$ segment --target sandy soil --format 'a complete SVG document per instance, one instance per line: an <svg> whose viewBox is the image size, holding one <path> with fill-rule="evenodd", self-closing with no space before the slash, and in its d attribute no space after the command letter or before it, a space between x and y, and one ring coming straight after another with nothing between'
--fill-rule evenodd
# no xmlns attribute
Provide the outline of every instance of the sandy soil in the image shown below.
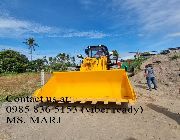
<svg viewBox="0 0 180 140"><path fill-rule="evenodd" d="M123 112L114 108L123 108L124 107L113 104L105 105L99 104L95 105L100 108L109 108L108 113L104 112L105 113L100 112L96 113L87 112L87 110L95 106L88 104L78 104L62 105L66 108L64 113L60 112L54 113L57 111L56 106L60 104L47 104L44 106L50 106L51 112L35 113L33 107L38 105L35 103L11 103L5 102L0 108L0 139L15 139L19 140L23 139L28 140L32 139L49 140L57 139L64 140L89 140L100 139L98 140L106 139L106 140L110 139L115 140L119 139L126 140L145 140L143 139L152 140L150 139L159 140L180 140L180 96L178 84L179 70L175 71L179 66L179 60L177 60L167 63L168 59L160 58L162 62L161 64L155 64L155 70L157 74L158 86L158 91L154 90L150 91L147 90L145 78L143 76L143 70L130 79L133 86L137 94L137 103L132 106L133 110L131 114L131 112L121 113ZM8 106L29 106L30 110L26 113L7 113L6 108ZM60 124L56 119L56 123L46 123L43 120L42 123L33 123L33 121L30 122L30 117L39 117L41 118L45 117L48 119L55 116L57 120L60 117ZM23 117L23 123L7 123L7 117L16 117ZM163 70L166 63L170 66L173 62L176 66L171 67L167 70ZM145 62L142 66L146 63L151 63L157 60L157 56ZM76 106L77 110L73 109L70 113L66 106ZM85 109L82 114L81 110L83 106ZM168 70L173 67L173 71ZM134 109L138 109L137 114ZM166 76L165 78L161 78L161 76ZM169 77L173 77L171 79L167 80ZM157 71L161 68L161 72Z"/></svg>
<svg viewBox="0 0 180 140"><path fill-rule="evenodd" d="M92 113L85 111L83 113L80 111L77 112L73 111L67 114L68 110L66 110L64 114L60 112L56 113L52 105L50 108L52 109L50 113L34 113L33 108L35 104L31 103L30 104L24 103L4 103L0 111L0 139L18 139L16 140L25 139L38 139L42 140L65 139L69 140L74 139L115 139L113 140L120 139L124 140L159 139L165 140L174 139L180 139L180 115L178 114L180 111L180 99L167 99L163 98L158 100L150 95L146 95L143 99L139 99L137 103L132 107L140 110L136 113L133 109L132 113L113 112L113 108L119 108L122 106L108 105L109 106L101 105L97 107L104 108L108 107L111 108L108 113ZM26 105L30 106L31 110L27 113L6 113L6 106L26 106ZM35 117L37 116L41 118L45 117L47 118L55 116L56 118L60 117L60 123L45 123L45 120L41 123L36 123L30 122L30 117ZM22 117L26 123L7 123L7 117L16 117L14 116ZM73 106L77 106L77 109L80 110L82 106L78 104L73 104ZM82 105L90 109L92 105ZM158 92L152 96L158 96ZM143 113L140 109L140 105L143 109Z"/></svg>

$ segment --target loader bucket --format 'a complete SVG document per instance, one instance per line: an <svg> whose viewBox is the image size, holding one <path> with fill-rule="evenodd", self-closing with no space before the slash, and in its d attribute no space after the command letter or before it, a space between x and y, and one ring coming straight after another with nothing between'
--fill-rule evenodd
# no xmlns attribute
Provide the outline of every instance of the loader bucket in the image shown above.
<svg viewBox="0 0 180 140"><path fill-rule="evenodd" d="M95 102L101 101L105 103L106 104L109 102L115 102L118 104L122 102L125 102L134 103L136 99L136 96L125 71L126 70L106 70L104 71L88 71L84 72L80 71L64 72L54 72L53 75L47 83L41 88L36 91L33 95L35 97L41 97L42 95L43 99L44 99L48 97L54 98L55 96L56 100L57 100L63 97L68 97L71 102L74 102L79 101L83 103L87 101L92 101L92 103L97 103Z"/></svg>

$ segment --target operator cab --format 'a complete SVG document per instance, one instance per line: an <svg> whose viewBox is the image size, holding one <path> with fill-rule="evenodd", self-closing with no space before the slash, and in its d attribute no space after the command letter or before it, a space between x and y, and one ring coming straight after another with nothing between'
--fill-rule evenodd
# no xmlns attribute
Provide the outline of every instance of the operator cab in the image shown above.
<svg viewBox="0 0 180 140"><path fill-rule="evenodd" d="M95 46L88 46L85 50L85 55L86 53L87 57L100 59L99 58L102 56L106 56L107 58L107 69L109 70L112 66L117 65L117 62L112 62L115 60L117 60L117 58L115 58L111 55L113 55L112 52L109 52L107 47L104 45L99 45ZM76 57L83 59L85 58L81 56L83 55L79 55ZM79 71L80 67L80 66L76 66L76 67ZM83 60L81 60L80 63L81 65L83 62ZM114 58L111 58L112 57Z"/></svg>
<svg viewBox="0 0 180 140"><path fill-rule="evenodd" d="M107 47L103 45L100 45L96 46L88 46L86 50L85 48L85 52L88 57L95 58L100 58L102 56L107 56L108 58L109 55Z"/></svg>

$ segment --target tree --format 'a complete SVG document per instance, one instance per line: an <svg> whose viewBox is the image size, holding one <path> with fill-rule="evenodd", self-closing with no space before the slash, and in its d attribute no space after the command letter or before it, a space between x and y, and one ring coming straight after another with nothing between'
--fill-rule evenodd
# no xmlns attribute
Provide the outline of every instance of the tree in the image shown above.
<svg viewBox="0 0 180 140"><path fill-rule="evenodd" d="M59 53L56 57L56 63L59 63L55 66L59 66L57 67L61 69L58 70L64 71L68 69L66 68L70 66L70 61L69 63L70 59L70 56L67 54L63 53Z"/></svg>
<svg viewBox="0 0 180 140"><path fill-rule="evenodd" d="M25 42L22 42L27 45L29 50L30 50L31 58L31 62L32 60L32 52L35 51L35 47L38 46L39 46L35 41L35 39L33 38L28 38L28 40L27 38Z"/></svg>
<svg viewBox="0 0 180 140"><path fill-rule="evenodd" d="M43 69L46 71L54 71L52 70L59 71L66 71L68 67L75 66L75 57L71 57L70 55L64 53L60 53L55 57L49 57L48 59L45 57L41 58L43 59L38 59L30 61L28 59L26 56L16 51L10 50L2 50L4 51L0 51L0 73L15 72L15 73L30 72L37 72Z"/></svg>
<svg viewBox="0 0 180 140"><path fill-rule="evenodd" d="M77 65L75 63L76 61L74 56L70 58L72 63L72 67L73 66Z"/></svg>
<svg viewBox="0 0 180 140"><path fill-rule="evenodd" d="M46 68L46 64L45 66L46 62L46 61L43 57L43 59L39 59L33 60L28 63L28 67L27 71L32 72L37 72L41 71L41 70Z"/></svg>
<svg viewBox="0 0 180 140"><path fill-rule="evenodd" d="M4 51L0 51L0 73L13 72L21 73L26 71L28 65L28 61L29 62L27 57L24 55L19 53L19 52L12 50L2 50Z"/></svg>

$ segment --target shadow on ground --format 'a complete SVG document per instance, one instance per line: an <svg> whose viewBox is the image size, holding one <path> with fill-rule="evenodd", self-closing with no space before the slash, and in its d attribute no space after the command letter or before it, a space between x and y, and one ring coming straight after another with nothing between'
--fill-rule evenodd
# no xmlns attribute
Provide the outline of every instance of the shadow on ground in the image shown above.
<svg viewBox="0 0 180 140"><path fill-rule="evenodd" d="M124 140L138 140L132 137L128 138Z"/></svg>
<svg viewBox="0 0 180 140"><path fill-rule="evenodd" d="M168 109L161 106L159 106L151 103L146 105L148 106L148 107L159 113L161 113L174 120L180 125L180 114L179 113L175 113L168 111Z"/></svg>

